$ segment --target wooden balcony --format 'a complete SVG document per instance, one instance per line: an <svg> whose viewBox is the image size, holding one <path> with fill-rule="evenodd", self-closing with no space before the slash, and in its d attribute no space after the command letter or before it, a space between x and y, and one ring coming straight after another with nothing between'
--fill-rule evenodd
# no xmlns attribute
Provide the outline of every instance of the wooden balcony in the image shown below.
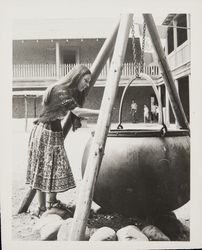
<svg viewBox="0 0 202 250"><path fill-rule="evenodd" d="M55 80L67 74L75 65L76 64L60 64L58 68L55 64L14 64L13 67L13 80L14 82L21 81L21 82L26 81L26 82L31 81L40 81ZM121 78L128 78L135 75L135 70L134 63L124 63L122 71L122 75ZM144 73L148 74L154 78L159 76L159 69L158 65L154 65L150 66L144 66ZM100 75L98 80L106 80L109 68L105 65ZM84 64L90 68L92 64Z"/></svg>

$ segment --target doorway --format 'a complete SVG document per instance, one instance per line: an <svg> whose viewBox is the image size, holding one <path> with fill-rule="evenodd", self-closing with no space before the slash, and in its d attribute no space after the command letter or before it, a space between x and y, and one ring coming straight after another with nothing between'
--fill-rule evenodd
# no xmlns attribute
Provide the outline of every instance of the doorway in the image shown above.
<svg viewBox="0 0 202 250"><path fill-rule="evenodd" d="M189 98L189 77L187 76L185 77L179 78L178 81L179 94L180 98L185 114L188 121L189 123L190 121L190 115Z"/></svg>
<svg viewBox="0 0 202 250"><path fill-rule="evenodd" d="M64 50L66 51L62 51L62 63L65 64L76 64L77 62L77 54L75 50Z"/></svg>

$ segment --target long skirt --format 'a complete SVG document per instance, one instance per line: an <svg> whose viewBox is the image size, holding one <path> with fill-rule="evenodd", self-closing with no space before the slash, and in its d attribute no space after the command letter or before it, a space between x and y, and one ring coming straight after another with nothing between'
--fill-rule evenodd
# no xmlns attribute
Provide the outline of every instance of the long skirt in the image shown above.
<svg viewBox="0 0 202 250"><path fill-rule="evenodd" d="M64 139L62 131L57 132L47 129L47 124L39 123L33 127L30 136L28 147L28 164L26 180L26 184L30 184L31 188L39 190L45 192L63 192L75 187L75 182L73 176L64 146Z"/></svg>

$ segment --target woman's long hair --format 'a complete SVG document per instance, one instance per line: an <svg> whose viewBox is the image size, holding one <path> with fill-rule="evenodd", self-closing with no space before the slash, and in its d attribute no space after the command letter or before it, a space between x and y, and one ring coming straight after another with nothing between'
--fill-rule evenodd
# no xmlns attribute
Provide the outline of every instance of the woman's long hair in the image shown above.
<svg viewBox="0 0 202 250"><path fill-rule="evenodd" d="M77 89L79 83L83 76L87 74L91 74L90 70L84 65L76 65L68 74L59 80L54 84L48 87L45 92L43 96L43 105L47 105L49 102L52 90L53 89L55 85L61 85L65 87L73 89ZM79 94L79 98L78 101L81 106L83 104L84 92L83 94ZM81 99L83 100L80 100Z"/></svg>
<svg viewBox="0 0 202 250"><path fill-rule="evenodd" d="M49 103L52 90L53 89L55 85L63 85L65 89L65 87L73 89L77 89L79 83L83 76L87 74L91 74L90 70L85 66L83 65L76 65L68 74L54 84L48 87L45 92L43 96L43 100L42 104L45 105L46 105ZM80 118L75 115L71 112L71 122L73 126L73 131L82 126L81 125ZM79 92L78 90L76 98L79 105L82 106L85 100L85 91Z"/></svg>

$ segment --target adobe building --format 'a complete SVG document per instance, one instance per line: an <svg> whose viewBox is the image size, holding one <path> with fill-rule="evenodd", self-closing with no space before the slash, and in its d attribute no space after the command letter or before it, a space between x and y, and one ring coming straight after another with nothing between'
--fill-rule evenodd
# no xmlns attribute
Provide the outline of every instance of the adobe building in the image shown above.
<svg viewBox="0 0 202 250"><path fill-rule="evenodd" d="M190 108L189 91L190 87L191 65L191 58L190 54L191 50L191 33L190 14L170 14L164 19L163 25L168 26L166 38L165 51L172 74L175 81L176 87L186 116L188 121L190 121ZM167 93L163 84L162 78L159 78L157 81L160 87L164 107L166 107L166 117L167 123L174 123L175 119L169 102L169 98Z"/></svg>
<svg viewBox="0 0 202 250"><path fill-rule="evenodd" d="M105 40L112 32L117 20L108 18L96 18L92 19L84 18L82 19L49 19L15 20L13 27L13 118L33 118L39 115L41 108L41 103L43 91L51 84L64 75L76 64L85 64L90 68ZM190 72L190 35L187 29L183 29L187 34L187 39L182 40L180 45L178 41L182 35L174 25L180 26L185 25L181 20L184 15L171 14L166 17L162 25L173 25L167 29L160 27L158 29L161 39L167 34L167 40L165 52L168 56L169 63L173 72L182 102L188 117L189 115L189 106L187 92L183 89L188 87L188 80ZM151 109L151 100L154 96L154 92L151 86L146 80L138 79L131 86L125 97L123 108L123 122L131 122L130 107L131 101L133 98L138 105L137 117L139 122L143 122L143 107L145 103ZM162 96L165 116L167 117L167 123L175 122L171 111L168 97L159 72L158 61L155 54L148 51L146 45L144 56L144 72L151 76L155 81ZM130 34L116 100L113 111L112 122L118 122L118 114L120 101L123 90L131 77L135 75L132 38ZM98 109L100 106L110 64L110 56L97 81L87 97L85 104L86 107ZM142 45L142 25L134 24L135 38L135 48L137 61L140 62L141 49ZM189 24L189 15L185 15L187 24ZM93 118L88 122L94 122ZM170 43L173 38L173 45Z"/></svg>

